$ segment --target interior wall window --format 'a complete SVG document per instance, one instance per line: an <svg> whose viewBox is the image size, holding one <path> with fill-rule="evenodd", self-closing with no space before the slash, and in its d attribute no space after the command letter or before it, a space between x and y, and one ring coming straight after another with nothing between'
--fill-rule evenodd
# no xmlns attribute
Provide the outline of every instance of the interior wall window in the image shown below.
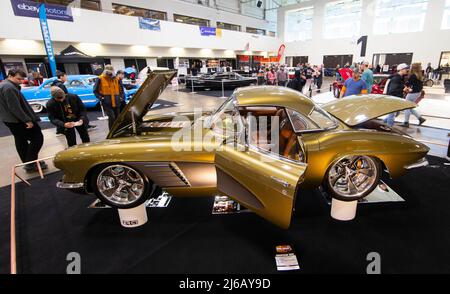
<svg viewBox="0 0 450 294"><path fill-rule="evenodd" d="M304 41L312 39L313 16L314 12L314 7L306 7L300 9L286 12L285 20L285 38L286 42L299 41Z"/></svg>
<svg viewBox="0 0 450 294"><path fill-rule="evenodd" d="M210 25L210 21L205 19L198 18L189 16L174 14L174 21L182 23L195 25L209 27Z"/></svg>
<svg viewBox="0 0 450 294"><path fill-rule="evenodd" d="M260 35L266 35L266 30L249 27L246 27L246 32L249 33Z"/></svg>
<svg viewBox="0 0 450 294"><path fill-rule="evenodd" d="M362 8L362 0L343 0L341 1L330 2L325 5L324 30L324 39L350 38L360 35L361 14Z"/></svg>
<svg viewBox="0 0 450 294"><path fill-rule="evenodd" d="M226 30L241 31L241 26L239 25L232 24L221 22L217 22L217 28L226 29Z"/></svg>
<svg viewBox="0 0 450 294"><path fill-rule="evenodd" d="M147 64L146 59L140 58L125 58L124 61L125 68L132 67L133 67L133 65L137 72L138 73L146 67L147 67Z"/></svg>
<svg viewBox="0 0 450 294"><path fill-rule="evenodd" d="M71 5L74 7L78 7L84 9L99 11L101 11L101 1L99 0L82 0L78 1L70 0L31 0L31 1L40 3L44 3L55 4L65 6Z"/></svg>
<svg viewBox="0 0 450 294"><path fill-rule="evenodd" d="M442 25L442 29L450 29L450 0L446 0L443 19Z"/></svg>
<svg viewBox="0 0 450 294"><path fill-rule="evenodd" d="M377 0L375 11L374 34L382 35L394 33L398 33L419 32L423 30L427 8L428 0Z"/></svg>
<svg viewBox="0 0 450 294"><path fill-rule="evenodd" d="M135 7L119 4L114 3L112 4L113 8L113 13L118 14L133 16L143 17L161 20L167 20L167 13L165 12L153 10L142 8Z"/></svg>
<svg viewBox="0 0 450 294"><path fill-rule="evenodd" d="M174 69L174 59L172 58L158 58L157 61L157 65L158 67L162 67L172 69Z"/></svg>

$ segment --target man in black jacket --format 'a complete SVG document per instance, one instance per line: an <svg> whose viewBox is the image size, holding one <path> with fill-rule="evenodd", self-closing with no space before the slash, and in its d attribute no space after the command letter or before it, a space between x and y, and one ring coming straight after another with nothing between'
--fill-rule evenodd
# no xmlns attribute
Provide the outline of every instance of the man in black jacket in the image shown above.
<svg viewBox="0 0 450 294"><path fill-rule="evenodd" d="M403 63L397 66L397 73L389 77L389 82L387 86L388 88L386 94L392 96L400 98L404 98L404 94L407 89L405 86L405 76L407 75L410 68L407 64ZM395 113L391 113L384 121L390 127L394 126Z"/></svg>
<svg viewBox="0 0 450 294"><path fill-rule="evenodd" d="M31 161L37 160L39 152L43 144L43 135L40 127L38 123L40 119L34 112L21 92L20 84L26 76L25 72L19 69L14 69L9 71L7 80L0 84L0 118L10 130L15 140L16 149L23 163ZM29 164L23 167L28 172L33 172L37 171L37 164ZM46 170L47 167L46 162L41 162L41 167Z"/></svg>
<svg viewBox="0 0 450 294"><path fill-rule="evenodd" d="M68 77L66 73L62 71L57 71L56 76L58 77L57 78L52 84L52 86L55 86L60 88L65 92L63 93L68 94L69 93L67 88L64 84L68 81ZM84 121L86 129L91 130L96 128L98 126L94 125L91 125L89 119L87 115L86 114ZM62 134L58 131L57 129L57 134Z"/></svg>
<svg viewBox="0 0 450 294"><path fill-rule="evenodd" d="M83 143L87 143L91 141L84 123L86 116L86 109L80 98L76 95L71 93L67 94L59 87L51 87L51 94L52 98L47 102L46 107L50 122L56 126L58 130L65 135L69 147L76 145L76 138L75 129L77 130Z"/></svg>
<svg viewBox="0 0 450 294"><path fill-rule="evenodd" d="M64 85L68 80L67 75L66 73L61 71L57 71L56 75L57 77L58 78L54 81L53 82L51 86L55 86L61 88L64 92L64 93L68 94L68 90L66 86Z"/></svg>

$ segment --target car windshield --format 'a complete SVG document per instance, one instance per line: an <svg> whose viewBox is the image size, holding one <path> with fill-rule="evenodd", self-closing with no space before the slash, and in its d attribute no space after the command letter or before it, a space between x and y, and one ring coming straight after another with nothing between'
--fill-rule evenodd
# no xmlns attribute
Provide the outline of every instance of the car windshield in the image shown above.
<svg viewBox="0 0 450 294"><path fill-rule="evenodd" d="M296 133L308 131L325 130L334 128L337 126L337 122L326 112L316 105L313 111L309 114L307 118L301 114L291 109L287 109L287 112L291 120L294 130Z"/></svg>
<svg viewBox="0 0 450 294"><path fill-rule="evenodd" d="M236 100L233 94L228 100L223 103L211 117L209 122L208 127L214 130L215 132L219 132L225 135L228 134L233 134L237 133L241 131L243 126L239 112L236 106Z"/></svg>
<svg viewBox="0 0 450 294"><path fill-rule="evenodd" d="M95 84L95 83L98 78L96 77L90 77L85 79L84 80L85 84L87 85L91 85Z"/></svg>

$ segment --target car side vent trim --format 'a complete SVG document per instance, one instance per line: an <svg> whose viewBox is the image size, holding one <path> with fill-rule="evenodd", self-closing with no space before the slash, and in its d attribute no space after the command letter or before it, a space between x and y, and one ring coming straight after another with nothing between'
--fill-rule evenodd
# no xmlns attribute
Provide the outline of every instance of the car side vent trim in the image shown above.
<svg viewBox="0 0 450 294"><path fill-rule="evenodd" d="M186 185L190 187L191 185L186 177L181 170L177 165L176 163L172 162L169 165L169 166L172 170Z"/></svg>
<svg viewBox="0 0 450 294"><path fill-rule="evenodd" d="M127 164L143 172L151 181L157 185L162 188L177 187L189 187L191 186L188 180L175 163L169 162L131 162Z"/></svg>

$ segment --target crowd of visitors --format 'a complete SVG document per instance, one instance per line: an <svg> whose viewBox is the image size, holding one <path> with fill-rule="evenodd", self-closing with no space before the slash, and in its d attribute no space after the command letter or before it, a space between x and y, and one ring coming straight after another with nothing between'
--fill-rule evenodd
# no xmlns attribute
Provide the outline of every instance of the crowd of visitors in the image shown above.
<svg viewBox="0 0 450 294"><path fill-rule="evenodd" d="M0 118L9 129L14 138L17 151L22 162L24 163L37 160L45 138L38 123L41 119L33 110L21 91L21 85L28 76L22 69L13 69L8 72L7 79L0 84ZM65 84L67 80L66 73L58 71L50 89L51 96L46 105L49 121L57 128L57 133L65 136L69 147L76 145L76 131L84 144L91 141L87 129L96 127L90 125L85 106L79 96L69 92ZM110 129L125 105L123 79L125 74L120 70L116 73L111 65L106 65L103 72L96 81L94 87L94 93L101 102L108 116L108 125ZM36 172L38 168L37 164L28 164L24 166L25 172ZM48 168L45 162L41 162L41 169Z"/></svg>
<svg viewBox="0 0 450 294"><path fill-rule="evenodd" d="M43 144L44 138L39 124L40 118L35 113L21 92L21 85L25 79L31 79L30 75L20 69L13 69L8 72L7 79L0 84L0 118L9 129L14 138L17 151L22 162L37 161L39 152ZM64 72L58 72L56 78L51 86L51 96L46 105L49 120L56 128L58 133L65 136L69 147L77 144L76 137L76 131L84 144L91 141L87 130L96 126L90 126L85 107L80 98L75 93L70 93L65 85L68 79ZM259 85L267 85L287 87L311 96L312 91L319 92L323 84L324 65L314 66L307 63L297 65L292 77L286 65L260 66L257 70ZM424 97L423 85L424 77L435 72L429 66L424 71L419 63L415 63L410 66L403 63L395 67L396 72L389 77L384 90L385 94L417 103ZM126 73L120 69L117 73L111 65L106 65L103 72L96 81L93 90L95 95L101 102L108 117L108 125L110 129L125 106L124 86L122 82ZM352 76L345 80L341 92L340 98L344 99L350 95L370 94L374 80L374 72L380 72L379 64L374 70L368 61L359 63L347 64L343 67L351 69ZM416 110L406 110L403 127L409 127L409 120L412 113L419 121L419 126L426 121ZM389 127L393 127L395 118L399 114L392 113L386 117L385 122ZM33 172L37 170L36 164L23 166L27 172ZM42 161L42 169L48 168L46 164ZM338 79L340 66L336 70Z"/></svg>

